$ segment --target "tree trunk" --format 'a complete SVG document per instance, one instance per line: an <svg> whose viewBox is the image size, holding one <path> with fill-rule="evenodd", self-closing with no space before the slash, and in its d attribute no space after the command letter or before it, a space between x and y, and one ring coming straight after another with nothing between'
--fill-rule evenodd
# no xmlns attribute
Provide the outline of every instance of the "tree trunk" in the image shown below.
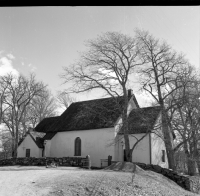
<svg viewBox="0 0 200 196"><path fill-rule="evenodd" d="M122 114L122 122L124 135L125 145L125 150L126 154L125 152L126 160L128 162L132 162L132 152L130 148L129 136L128 121L127 109L128 107L128 97L127 92L125 87L123 88L124 98L124 108Z"/></svg>
<svg viewBox="0 0 200 196"><path fill-rule="evenodd" d="M11 156L14 157L15 145L15 139L13 135L12 138L12 152Z"/></svg>
<svg viewBox="0 0 200 196"><path fill-rule="evenodd" d="M125 150L126 162L132 162L132 150L130 148L129 136L128 135L124 135L125 143Z"/></svg>
<svg viewBox="0 0 200 196"><path fill-rule="evenodd" d="M188 175L194 176L194 175L198 174L197 162L196 161L193 157L188 156L187 158L188 170Z"/></svg>
<svg viewBox="0 0 200 196"><path fill-rule="evenodd" d="M197 161L198 172L200 172L200 160L199 155Z"/></svg>
<svg viewBox="0 0 200 196"><path fill-rule="evenodd" d="M126 155L127 161L125 162L132 162L132 150L128 149L130 150L126 151Z"/></svg>
<svg viewBox="0 0 200 196"><path fill-rule="evenodd" d="M13 157L16 158L17 158L17 150L18 146L16 142L15 144L14 153Z"/></svg>
<svg viewBox="0 0 200 196"><path fill-rule="evenodd" d="M124 134L125 146L125 150L126 154L125 152L126 160L128 162L132 162L132 153L129 151L131 151L130 148L129 135L127 134L127 130L124 130ZM126 124L126 123L127 122L123 123Z"/></svg>
<svg viewBox="0 0 200 196"><path fill-rule="evenodd" d="M174 152L173 145L173 141L172 136L168 127L168 123L166 113L164 107L162 107L162 129L164 137L164 140L166 148L168 160L169 166L170 169L174 170L176 169L175 166Z"/></svg>
<svg viewBox="0 0 200 196"><path fill-rule="evenodd" d="M184 147L184 149L186 157L187 167L187 171L188 175L192 175L191 176L196 174L197 172L197 163L195 159L193 159L193 157L189 152L187 144L185 142Z"/></svg>
<svg viewBox="0 0 200 196"><path fill-rule="evenodd" d="M17 154L18 144L18 136L19 138L18 126L16 126L16 136L15 140L14 153L14 158L17 158Z"/></svg>

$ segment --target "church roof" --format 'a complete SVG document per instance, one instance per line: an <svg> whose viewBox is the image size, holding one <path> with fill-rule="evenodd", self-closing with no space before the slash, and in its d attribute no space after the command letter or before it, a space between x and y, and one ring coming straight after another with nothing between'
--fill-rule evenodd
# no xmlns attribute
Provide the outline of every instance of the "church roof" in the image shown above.
<svg viewBox="0 0 200 196"><path fill-rule="evenodd" d="M50 131L51 132L53 132L52 127L53 129L53 126L57 120L58 120L60 116L55 116L57 117L51 117L45 118L36 126L34 130L37 132L41 132L46 133Z"/></svg>
<svg viewBox="0 0 200 196"><path fill-rule="evenodd" d="M43 141L44 141L43 138L38 137L37 136L35 140L34 140L36 144L38 147L39 148L44 148Z"/></svg>
<svg viewBox="0 0 200 196"><path fill-rule="evenodd" d="M36 127L34 131L47 133L43 139L47 140L51 139L58 132L80 130L86 130L115 127L114 126L120 115L122 108L124 104L124 100L123 97L119 97L115 98L111 97L112 98L94 99L96 100L82 101L73 103L59 116L47 118L43 119ZM129 134L140 133L145 133L151 131L161 110L160 106L140 108L134 95L133 94L133 99L138 107L137 109L134 109L130 112L128 120L129 120ZM122 135L122 132L118 133Z"/></svg>
<svg viewBox="0 0 200 196"><path fill-rule="evenodd" d="M59 117L55 117L47 118L43 120L36 126L35 131L40 132L60 132L64 131L83 130L106 128L113 127L116 121L119 117L122 110L123 104L124 106L124 101L123 97L112 97L108 98L105 98L86 101L76 102L71 104ZM140 107L139 106L136 99L134 95L132 95L133 99L135 102L136 106Z"/></svg>
<svg viewBox="0 0 200 196"><path fill-rule="evenodd" d="M156 106L152 107L147 107L135 109L132 110L129 115L128 120L129 134L143 133L147 133L152 131L153 129L160 128L160 125L158 125L158 127L155 128L155 127L154 126L159 115L161 111L161 107L159 106ZM122 130L119 134L123 134Z"/></svg>
<svg viewBox="0 0 200 196"><path fill-rule="evenodd" d="M45 136L44 135L43 140L50 140L55 136L56 132L47 132Z"/></svg>
<svg viewBox="0 0 200 196"><path fill-rule="evenodd" d="M122 96L117 98L110 98L98 99L87 101L72 103L69 107L60 117L59 121L57 121L53 126L58 127L57 131L63 131L84 130L88 130L93 129L106 128L113 127L120 114L120 112L122 109L123 104L123 100Z"/></svg>

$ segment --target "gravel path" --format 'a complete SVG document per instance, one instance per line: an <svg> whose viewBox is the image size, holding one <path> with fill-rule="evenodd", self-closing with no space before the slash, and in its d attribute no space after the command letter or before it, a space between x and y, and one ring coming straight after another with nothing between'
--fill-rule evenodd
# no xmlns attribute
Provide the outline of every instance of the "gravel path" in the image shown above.
<svg viewBox="0 0 200 196"><path fill-rule="evenodd" d="M71 196L105 196L143 196L192 196L197 195L184 190L173 182L161 175L150 171L137 170L132 183L132 174L127 172L121 172L98 170L87 170L76 168L67 167L49 168L31 166L33 167L21 167L13 166L11 167L0 167L0 196Z"/></svg>

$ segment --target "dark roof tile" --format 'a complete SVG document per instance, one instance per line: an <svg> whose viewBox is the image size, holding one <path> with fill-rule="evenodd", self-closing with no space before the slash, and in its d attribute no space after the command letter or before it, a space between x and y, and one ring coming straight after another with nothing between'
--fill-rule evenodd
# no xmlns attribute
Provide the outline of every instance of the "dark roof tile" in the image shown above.
<svg viewBox="0 0 200 196"><path fill-rule="evenodd" d="M51 132L55 131L53 130L52 129L54 124L59 118L59 116L55 116L57 117L51 117L43 119L35 128L34 130L37 132L44 132L42 133Z"/></svg>
<svg viewBox="0 0 200 196"><path fill-rule="evenodd" d="M134 109L130 112L128 119L129 125L129 134L143 133L147 133L153 130L154 126L155 123L161 111L161 107L160 106L156 106L154 107L149 107ZM121 134L122 134L122 131L118 133Z"/></svg>
<svg viewBox="0 0 200 196"><path fill-rule="evenodd" d="M43 119L36 127L34 131L47 133L67 131L79 130L83 130L96 129L113 127L116 121L119 117L121 112L124 105L124 100L122 96L120 97L114 97L98 99L86 101L76 102L71 104L60 116L47 118ZM134 101L137 107L139 107L136 99L134 95L132 95ZM50 137L48 134L46 138Z"/></svg>
<svg viewBox="0 0 200 196"><path fill-rule="evenodd" d="M46 133L46 134L43 138L43 140L50 140L55 136L56 132L48 132L50 133Z"/></svg>
<svg viewBox="0 0 200 196"><path fill-rule="evenodd" d="M84 130L114 127L114 123L115 123L119 116L123 106L123 97L119 97L117 98L108 98L85 101L73 103L69 106L65 112L60 116L59 121L56 122L53 126L55 131L63 131Z"/></svg>
<svg viewBox="0 0 200 196"><path fill-rule="evenodd" d="M35 142L39 149L40 148L44 148L44 144L43 146L44 141L43 138L37 137L36 138Z"/></svg>

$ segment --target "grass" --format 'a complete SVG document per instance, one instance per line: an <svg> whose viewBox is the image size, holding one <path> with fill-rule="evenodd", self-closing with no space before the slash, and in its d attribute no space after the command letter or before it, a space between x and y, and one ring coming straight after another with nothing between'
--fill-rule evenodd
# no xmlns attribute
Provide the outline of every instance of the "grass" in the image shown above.
<svg viewBox="0 0 200 196"><path fill-rule="evenodd" d="M91 170L66 167L50 168L31 166L33 167L21 167L14 166L10 167L4 167L0 168L0 196L6 196L8 195L17 196L21 195L26 196L178 196L176 195L185 196L194 196L195 194L184 190L173 182L161 175L153 172L140 170L135 172L134 174L129 172L119 172L107 170Z"/></svg>

